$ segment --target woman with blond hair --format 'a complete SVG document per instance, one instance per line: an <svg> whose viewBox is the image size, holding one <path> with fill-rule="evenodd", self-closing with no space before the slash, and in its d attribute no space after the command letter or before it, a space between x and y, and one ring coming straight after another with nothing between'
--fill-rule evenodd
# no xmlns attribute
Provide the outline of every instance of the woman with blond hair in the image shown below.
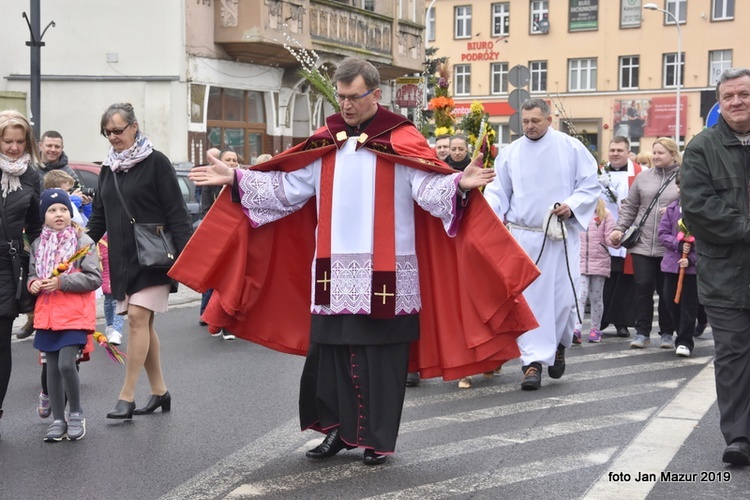
<svg viewBox="0 0 750 500"><path fill-rule="evenodd" d="M643 348L650 344L650 333L652 328L654 307L653 302L654 289L661 297L664 287L664 275L660 268L664 249L658 239L658 231L660 220L668 205L678 199L678 190L674 181L682 160L677 144L672 139L661 137L653 145L653 168L643 171L635 177L627 198L621 206L617 223L611 235L611 240L614 245L619 245L623 234L627 229L642 222L640 237L635 245L628 251L632 255L634 274L634 294L633 299L636 318L635 322L636 334L631 344L631 348ZM659 323L661 340L660 347L670 349L674 348L673 335L674 329L669 315L667 311L663 314L659 314Z"/></svg>
<svg viewBox="0 0 750 500"><path fill-rule="evenodd" d="M42 222L39 212L40 185L38 167L41 163L34 134L29 122L20 112L10 110L0 112L0 208L2 219L0 226L0 418L3 413L2 406L9 382L11 371L11 338L13 323L19 312L19 306L16 297L18 289L18 277L14 269L11 253L21 251L24 246L24 232L29 241L35 240L41 232Z"/></svg>

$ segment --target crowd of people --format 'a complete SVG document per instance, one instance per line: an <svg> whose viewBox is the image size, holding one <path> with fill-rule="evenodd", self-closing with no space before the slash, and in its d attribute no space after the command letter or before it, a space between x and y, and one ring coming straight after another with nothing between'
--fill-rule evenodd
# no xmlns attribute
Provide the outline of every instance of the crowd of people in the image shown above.
<svg viewBox="0 0 750 500"><path fill-rule="evenodd" d="M471 388L471 375L483 373L490 379L509 358L521 357L521 390L540 390L544 366L553 380L565 375L565 350L583 343L584 310L591 310L587 343L599 344L612 324L615 337L628 338L633 349L649 347L654 319L654 293L658 294L658 346L689 358L708 322L712 326L716 348L716 380L722 431L727 442L724 462L750 466L750 397L745 389L750 383L750 330L748 186L744 180L745 150L750 143L750 69L727 70L715 88L722 113L718 125L697 135L682 153L673 139L658 137L649 153L632 154L627 137L613 136L602 167L580 141L554 129L548 102L530 98L520 108L523 136L500 151L493 168L482 168L482 154L473 158L465 135L439 136L432 149L410 121L380 106L380 75L372 63L347 57L331 77L341 109L306 141L265 162L262 168L242 169L236 152L209 150L208 164L194 168L189 176L201 191L201 222L194 233L172 164L143 133L131 104L115 103L103 113L99 129L110 145L93 199L81 193L58 132L48 130L37 144L27 118L15 111L0 111L0 154L2 217L0 248L0 416L11 373L10 339L14 317L28 313L31 325L17 334L20 339L31 335L44 363L38 415L53 418L44 441L80 440L87 432L77 367L88 352L96 325L95 292L103 287L107 342L119 346L127 317L127 372L110 419L125 419L171 409L171 397L163 373L154 314L165 312L178 280L204 292L199 321L214 335L232 341L236 336L307 357L300 381L300 425L325 434L322 443L305 453L312 460L328 459L345 449L361 448L365 465L381 465L395 450L406 387L419 385L420 376L460 380L459 388ZM141 265L134 223L163 223L181 257L172 268ZM145 368L151 390L145 406L135 405L136 381ZM205 246L217 248L225 268L198 266ZM232 277L239 272L255 284L254 297ZM26 293L46 297L30 309L20 298ZM449 292L436 293L429 285L439 276ZM269 269L285 289L269 286ZM28 268L18 263L28 251ZM275 317L282 301L285 317ZM487 279L494 287L474 286Z"/></svg>

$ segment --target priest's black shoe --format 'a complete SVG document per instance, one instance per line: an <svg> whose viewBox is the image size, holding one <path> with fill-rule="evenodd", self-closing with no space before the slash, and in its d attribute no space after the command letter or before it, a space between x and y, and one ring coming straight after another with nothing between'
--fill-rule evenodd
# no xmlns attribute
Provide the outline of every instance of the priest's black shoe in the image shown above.
<svg viewBox="0 0 750 500"><path fill-rule="evenodd" d="M334 456L343 449L351 449L355 448L346 444L341 440L339 433L339 428L337 427L330 431L320 445L306 452L306 457L313 459L326 459Z"/></svg>
<svg viewBox="0 0 750 500"><path fill-rule="evenodd" d="M364 464L372 466L375 465L379 465L384 464L388 456L384 454L377 454L374 450L370 449L366 449L364 452Z"/></svg>
<svg viewBox="0 0 750 500"><path fill-rule="evenodd" d="M621 338L625 338L630 337L630 332L627 326L621 326L623 325L619 326L616 326L616 336Z"/></svg>
<svg viewBox="0 0 750 500"><path fill-rule="evenodd" d="M526 391L533 390L538 390L541 386L541 376L540 365L535 362L524 368L524 375L523 379L521 383L521 389Z"/></svg>
<svg viewBox="0 0 750 500"><path fill-rule="evenodd" d="M554 365L548 367L548 373L550 377L554 379L558 379L562 377L565 371L565 347L560 344L557 349L555 357Z"/></svg>
<svg viewBox="0 0 750 500"><path fill-rule="evenodd" d="M723 462L735 465L741 465L745 466L750 465L750 441L745 438L740 438L735 440L727 446L723 454Z"/></svg>
<svg viewBox="0 0 750 500"><path fill-rule="evenodd" d="M134 412L135 406L135 402L130 402L123 400L118 400L114 409L112 412L108 413L106 417L110 419L131 419Z"/></svg>
<svg viewBox="0 0 750 500"><path fill-rule="evenodd" d="M171 395L167 390L162 396L152 395L150 396L145 406L134 410L133 414L140 415L151 414L161 406L162 412L169 412L171 409Z"/></svg>

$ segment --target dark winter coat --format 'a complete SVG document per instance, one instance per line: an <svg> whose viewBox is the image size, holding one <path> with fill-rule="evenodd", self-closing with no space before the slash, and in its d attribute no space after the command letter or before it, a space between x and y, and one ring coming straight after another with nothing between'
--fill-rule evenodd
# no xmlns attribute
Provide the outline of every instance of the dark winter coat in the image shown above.
<svg viewBox="0 0 750 500"><path fill-rule="evenodd" d="M131 295L140 290L151 286L171 284L173 293L178 286L167 275L165 270L141 270L138 261L133 229L115 188L114 180L115 176L120 190L130 212L137 222L150 223L164 223L173 236L178 253L184 248L192 233L192 227L188 210L173 167L168 158L161 152L155 150L148 157L125 172L113 173L107 165L101 169L96 197L94 197L92 215L87 225L88 235L96 242L108 232L110 275L112 294L116 300L123 300L126 294Z"/></svg>
<svg viewBox="0 0 750 500"><path fill-rule="evenodd" d="M37 169L30 167L20 177L22 189L8 193L7 198L3 199L0 192L0 210L4 210L10 233L10 239L17 242L18 248L23 248L23 233L25 228L28 241L34 241L41 232L42 222L39 211L40 184L39 180L40 176ZM0 223L0 317L9 317L14 318L19 314L15 297L17 283L14 278L8 244L9 238L5 231L4 225Z"/></svg>
<svg viewBox="0 0 750 500"><path fill-rule="evenodd" d="M706 306L750 310L750 215L748 183L748 166L750 162L750 146L744 146L721 117L717 125L701 132L689 142L685 152L681 182L682 207L687 227L696 238L698 289L700 303Z"/></svg>

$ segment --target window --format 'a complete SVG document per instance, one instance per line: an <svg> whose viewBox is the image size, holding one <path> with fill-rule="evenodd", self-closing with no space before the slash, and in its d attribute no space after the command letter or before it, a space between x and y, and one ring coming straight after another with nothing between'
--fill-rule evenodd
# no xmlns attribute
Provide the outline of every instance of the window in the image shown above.
<svg viewBox="0 0 750 500"><path fill-rule="evenodd" d="M496 144L501 145L505 145L510 144L511 140L511 132L508 124L489 124L495 130L496 134Z"/></svg>
<svg viewBox="0 0 750 500"><path fill-rule="evenodd" d="M716 84L719 77L723 71L732 67L732 50L718 50L709 52L709 84L712 86Z"/></svg>
<svg viewBox="0 0 750 500"><path fill-rule="evenodd" d="M664 72L663 87L667 88L670 87L678 87L677 72L677 53L671 53L669 54L664 54ZM683 85L684 81L684 74L685 54L683 53L680 58L679 85Z"/></svg>
<svg viewBox="0 0 750 500"><path fill-rule="evenodd" d="M428 41L435 41L436 21L436 12L434 8L429 9L427 14L426 29L426 36Z"/></svg>
<svg viewBox="0 0 750 500"><path fill-rule="evenodd" d="M459 39L462 38L471 38L471 24L472 6L462 6L460 7L455 7L455 38Z"/></svg>
<svg viewBox="0 0 750 500"><path fill-rule="evenodd" d="M467 65L455 65L453 74L454 76L454 95L470 95L471 85L471 76L470 65L466 64Z"/></svg>
<svg viewBox="0 0 750 500"><path fill-rule="evenodd" d="M207 127L209 147L216 147L222 150L229 149L236 152L243 159L239 163L248 164L253 162L254 158L263 152L263 144L265 139L266 121L263 96L261 92L215 87L210 87L207 111Z"/></svg>
<svg viewBox="0 0 750 500"><path fill-rule="evenodd" d="M547 61L530 61L529 66L531 79L530 80L530 92L545 92L547 89Z"/></svg>
<svg viewBox="0 0 750 500"><path fill-rule="evenodd" d="M374 12L375 8L375 4L374 0L362 0L361 4L361 8L365 9L366 10Z"/></svg>
<svg viewBox="0 0 750 500"><path fill-rule="evenodd" d="M687 0L666 0L666 10L674 16L678 20L680 24L685 24L686 22ZM665 14L665 24L670 25L674 25L675 23L673 19L669 16Z"/></svg>
<svg viewBox="0 0 750 500"><path fill-rule="evenodd" d="M712 13L712 21L717 21L730 20L734 18L735 0L713 0Z"/></svg>
<svg viewBox="0 0 750 500"><path fill-rule="evenodd" d="M508 93L508 62L491 63L491 93L493 94Z"/></svg>
<svg viewBox="0 0 750 500"><path fill-rule="evenodd" d="M573 59L569 60L569 73L568 78L570 91L585 91L596 90L597 62L596 58L590 58L586 59Z"/></svg>
<svg viewBox="0 0 750 500"><path fill-rule="evenodd" d="M620 59L620 72L619 85L620 89L637 89L639 85L639 56L622 56Z"/></svg>
<svg viewBox="0 0 750 500"><path fill-rule="evenodd" d="M543 32L539 24L541 20L548 21L548 15L549 13L547 0L541 1L531 1L530 6L530 33L535 34L541 34Z"/></svg>
<svg viewBox="0 0 750 500"><path fill-rule="evenodd" d="M504 2L502 3L498 3L492 4L492 37L503 36L508 36L509 32L510 2Z"/></svg>

